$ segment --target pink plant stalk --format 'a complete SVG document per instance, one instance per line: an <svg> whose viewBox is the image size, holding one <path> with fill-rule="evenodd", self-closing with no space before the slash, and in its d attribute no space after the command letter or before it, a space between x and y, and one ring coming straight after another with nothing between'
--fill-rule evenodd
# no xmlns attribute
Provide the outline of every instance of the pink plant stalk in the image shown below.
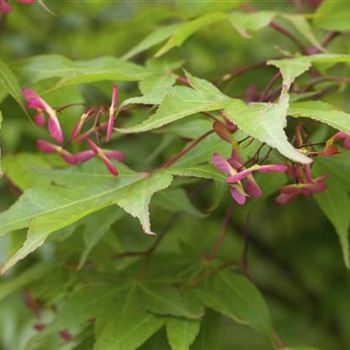
<svg viewBox="0 0 350 350"><path fill-rule="evenodd" d="M106 141L108 142L110 141L113 130L113 128L115 123L116 115L118 108L118 86L115 84L113 84L112 93L112 101L109 110L109 117L107 127L107 132Z"/></svg>
<svg viewBox="0 0 350 350"><path fill-rule="evenodd" d="M350 135L344 132L338 132L333 136L333 140L335 141L339 141L339 140L343 141L343 145L345 149L350 149Z"/></svg>
<svg viewBox="0 0 350 350"><path fill-rule="evenodd" d="M214 154L212 159L213 163L218 170L228 175L226 180L230 187L231 195L236 202L241 205L244 205L249 194L255 197L260 197L262 193L260 188L253 176L253 172L286 172L288 168L286 165L282 164L260 165L256 164L249 168L244 168L238 150L234 149L228 161L218 154ZM244 179L244 185L242 182Z"/></svg>
<svg viewBox="0 0 350 350"><path fill-rule="evenodd" d="M87 150L79 152L74 156L76 160L77 163L81 163L89 160L95 157L96 155L91 149L89 150Z"/></svg>
<svg viewBox="0 0 350 350"><path fill-rule="evenodd" d="M48 116L48 127L50 134L57 142L62 143L64 140L62 130L56 114L56 111L42 98L32 90L25 88L24 87L23 92L24 97L27 102L27 108L33 109L37 111L37 114L34 120L39 126L43 126L44 122L43 120L45 112Z"/></svg>
<svg viewBox="0 0 350 350"><path fill-rule="evenodd" d="M71 164L75 164L78 162L77 161L73 155L62 147L51 143L45 140L43 140L39 139L38 141L37 139L37 148L41 151L45 153L58 153L67 163Z"/></svg>
<svg viewBox="0 0 350 350"><path fill-rule="evenodd" d="M77 137L75 141L76 143L80 143L82 142L91 136L91 134L96 133L107 130L107 122L103 123L99 124L101 125L91 127L90 129L83 133L78 136Z"/></svg>
<svg viewBox="0 0 350 350"><path fill-rule="evenodd" d="M70 138L70 141L72 141L77 137L85 123L89 118L93 116L94 112L96 111L95 107L91 107L87 112L83 113L78 122L74 128Z"/></svg>
<svg viewBox="0 0 350 350"><path fill-rule="evenodd" d="M112 150L106 150L102 149L98 146L90 139L88 137L87 142L89 146L96 156L100 157L103 161L105 165L108 170L113 176L117 176L119 173L117 169L113 164L111 161L111 159L115 160L119 162L123 161L125 157L123 153L121 152L116 151Z"/></svg>
<svg viewBox="0 0 350 350"><path fill-rule="evenodd" d="M278 204L282 205L286 204L291 201L295 198L300 195L308 196L325 191L327 187L325 183L326 176L321 176L317 178L312 177L311 169L310 165L306 165L302 167L298 164L297 164L294 171L289 171L289 174L293 176L296 179L297 183L284 186L280 188L280 194L277 196L276 201Z"/></svg>

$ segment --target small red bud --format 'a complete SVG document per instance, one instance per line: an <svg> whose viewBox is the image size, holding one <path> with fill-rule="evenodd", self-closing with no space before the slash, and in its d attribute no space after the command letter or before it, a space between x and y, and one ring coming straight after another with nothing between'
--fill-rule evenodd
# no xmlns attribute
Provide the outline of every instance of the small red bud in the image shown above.
<svg viewBox="0 0 350 350"><path fill-rule="evenodd" d="M218 121L215 121L213 125L213 128L216 134L222 139L227 142L231 144L232 142L232 137L231 133L225 125L225 124L222 123Z"/></svg>

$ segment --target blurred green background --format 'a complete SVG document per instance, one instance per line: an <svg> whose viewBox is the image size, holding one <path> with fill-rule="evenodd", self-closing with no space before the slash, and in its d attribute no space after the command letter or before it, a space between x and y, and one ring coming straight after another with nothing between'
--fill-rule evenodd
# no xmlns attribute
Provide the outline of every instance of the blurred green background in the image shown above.
<svg viewBox="0 0 350 350"><path fill-rule="evenodd" d="M249 263L252 276L266 299L279 335L288 345L309 344L327 350L350 350L350 284L349 273L344 266L334 230L318 208L313 199L300 198L288 206L278 207L270 197L265 201L254 203L254 215L249 218ZM160 25L169 24L209 12L234 9L244 2L261 9L295 13L294 5L292 1L136 1L75 1L53 0L46 3L56 16L51 15L39 6L14 5L14 11L3 20L0 41L1 58L15 66L18 60L38 54L58 54L81 60L99 57L105 55L121 56ZM227 72L245 64L254 64L280 55L281 51L295 51L293 45L277 33L267 28L247 40L238 35L227 23L219 23L202 29L188 40L181 48L171 51L167 56L168 61L183 61L183 67L194 75L216 82ZM0 350L18 350L33 329L32 313L25 306L22 293L18 292L0 302ZM0 90L1 109L7 111L1 132L2 154L7 155L35 150L35 139L41 134L10 98L2 99ZM187 213L181 216L175 229L167 237L159 251L170 252L176 250L176 243L180 239L190 246L196 246L200 240L202 247L210 247L221 224L224 206L220 207L207 218L194 218ZM167 142L162 135L142 135L126 139L122 144L116 139L117 147L128 150L130 166L143 170L160 162L152 157L160 143ZM269 348L263 339L248 329L224 320L221 350L264 350ZM110 83L99 83L92 86L70 87L44 96L57 105L85 100L101 103L109 100ZM254 73L254 71L221 86L222 90L231 96L243 97L252 84L260 91L276 71L271 67ZM228 241L221 255L240 258L242 219L246 209L235 208L236 224L232 224ZM144 247L146 242L131 219L125 217L118 225L119 239L130 247ZM0 181L0 210L4 210L15 200L16 192L3 177ZM0 258L2 262L23 235L20 231L17 237L0 239ZM39 253L32 256L18 267L18 272L31 262L52 257L52 243L48 243ZM327 96L328 100L349 110L348 88L344 87L341 95L338 91ZM346 36L332 43L332 52L350 53L350 42ZM73 236L59 243L58 254L75 254L71 243L81 238ZM121 99L137 95L137 83L122 83ZM69 129L76 122L80 108L64 112L63 121ZM175 136L161 154L164 159L172 155L182 144ZM214 193L202 194L196 204L201 209L206 209L212 200ZM166 211L153 219L155 228L163 227L169 216ZM152 51L136 56L134 62L145 64ZM109 240L96 248L107 251L112 249ZM57 345L46 345L46 350L55 350ZM46 85L39 83L36 87L44 91ZM61 345L56 349L70 349L69 345ZM316 32L317 37L322 37L323 32ZM141 165L140 159L146 159Z"/></svg>

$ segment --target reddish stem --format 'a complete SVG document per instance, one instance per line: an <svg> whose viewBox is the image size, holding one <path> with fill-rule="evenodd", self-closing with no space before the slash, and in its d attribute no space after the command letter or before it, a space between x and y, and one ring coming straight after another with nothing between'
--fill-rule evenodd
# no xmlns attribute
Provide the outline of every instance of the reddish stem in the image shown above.
<svg viewBox="0 0 350 350"><path fill-rule="evenodd" d="M245 65L238 67L234 69L230 72L223 75L221 79L216 83L219 85L231 79L241 75L255 70L260 68L269 67L266 65L266 61L251 65Z"/></svg>
<svg viewBox="0 0 350 350"><path fill-rule="evenodd" d="M304 46L294 35L285 28L282 26L274 22L271 22L269 26L276 31L280 33L286 37L296 45L301 52L303 52L305 51L305 47Z"/></svg>
<svg viewBox="0 0 350 350"><path fill-rule="evenodd" d="M249 236L248 225L248 219L250 218L247 218L245 224L243 228L242 236L243 242L243 250L242 254L241 265L242 271L247 278L251 280L252 280L252 277L249 270L248 257L248 240Z"/></svg>
<svg viewBox="0 0 350 350"><path fill-rule="evenodd" d="M210 253L206 258L207 261L212 261L217 255L226 238L228 228L229 220L231 217L233 208L231 204L227 208L225 216L220 232L220 234L215 244Z"/></svg>
<svg viewBox="0 0 350 350"><path fill-rule="evenodd" d="M329 45L335 38L341 34L340 32L331 32L327 34L324 39L322 43L322 46L325 47Z"/></svg>
<svg viewBox="0 0 350 350"><path fill-rule="evenodd" d="M53 108L58 112L60 112L65 109L68 108L75 106L86 106L86 103L70 103L72 104L68 104L57 108Z"/></svg>
<svg viewBox="0 0 350 350"><path fill-rule="evenodd" d="M261 102L265 100L267 95L269 94L273 86L281 77L281 73L279 72L277 72L272 78L263 91L259 99L259 102Z"/></svg>
<svg viewBox="0 0 350 350"><path fill-rule="evenodd" d="M190 151L198 144L215 131L213 130L209 130L209 131L199 137L191 142L185 147L177 154L172 158L168 160L160 166L160 169L164 169L168 168L177 161L185 155Z"/></svg>

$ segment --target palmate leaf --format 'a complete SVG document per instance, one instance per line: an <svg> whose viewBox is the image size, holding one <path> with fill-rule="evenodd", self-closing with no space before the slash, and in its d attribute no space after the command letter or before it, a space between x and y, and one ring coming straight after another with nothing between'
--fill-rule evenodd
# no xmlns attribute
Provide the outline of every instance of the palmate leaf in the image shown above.
<svg viewBox="0 0 350 350"><path fill-rule="evenodd" d="M280 71L283 77L284 83L289 88L291 83L299 76L309 70L314 63L319 65L326 64L328 68L338 63L350 63L350 55L342 54L325 53L315 54L316 55L302 56L292 58L277 60L271 60L267 63L275 66L280 69Z"/></svg>
<svg viewBox="0 0 350 350"><path fill-rule="evenodd" d="M122 133L137 133L159 128L170 123L177 121L187 116L200 112L218 110L223 108L230 100L230 98L221 93L214 85L205 80L194 77L188 73L185 74L192 88L185 86L176 86L168 90L166 95L159 95L158 92L155 96L160 103L160 105L156 113L140 124L128 128L116 129ZM142 96L138 103L142 101ZM145 104L149 103L148 99Z"/></svg>
<svg viewBox="0 0 350 350"><path fill-rule="evenodd" d="M251 104L249 105L240 100L234 100L225 108L225 112L229 119L248 135L252 136L261 142L265 143L272 147L277 149L284 156L297 162L306 164L311 162L311 160L297 150L290 144L284 131L289 103L289 98L288 94L283 94L278 103L272 104Z"/></svg>
<svg viewBox="0 0 350 350"><path fill-rule="evenodd" d="M97 317L96 322L96 340L94 350L132 350L136 349L162 327L165 321L164 319L147 312L140 303L136 288L132 286L128 291L115 300L117 303L111 303L102 315Z"/></svg>
<svg viewBox="0 0 350 350"><path fill-rule="evenodd" d="M139 82L139 88L142 93L143 94L147 94L148 92L159 91L170 88L172 86L176 83L177 78L175 74L166 74L163 72L159 73L156 73L144 79Z"/></svg>
<svg viewBox="0 0 350 350"><path fill-rule="evenodd" d="M338 130L343 131L350 134L350 114L344 112L338 109L334 106L330 104L320 101L309 101L305 102L298 102L291 104L291 105L288 111L288 114L294 117L299 117L310 118L318 121L328 125Z"/></svg>
<svg viewBox="0 0 350 350"><path fill-rule="evenodd" d="M233 12L229 15L221 12L210 13L183 23L179 23L158 28L135 46L124 55L122 59L129 59L140 53L149 49L167 40L167 42L160 48L156 54L156 58L164 54L173 48L181 46L189 37L202 28L218 22L229 20L233 26L241 35L246 37L249 36L249 31L256 31L262 29L268 25L276 13L262 11L257 13Z"/></svg>
<svg viewBox="0 0 350 350"><path fill-rule="evenodd" d="M342 182L343 186L346 191L350 191L350 156L349 152L345 152L329 157L318 157L315 163L316 168L314 169L321 168L323 175L331 176L336 178L337 180ZM321 176L321 171L320 174Z"/></svg>
<svg viewBox="0 0 350 350"><path fill-rule="evenodd" d="M283 84L289 89L291 85L297 77L301 75L311 68L311 63L312 61L310 57L302 56L304 57L299 57L295 58L279 60L272 60L268 61L268 64L278 67L283 78Z"/></svg>
<svg viewBox="0 0 350 350"><path fill-rule="evenodd" d="M26 111L25 107L23 103L21 88L19 83L15 75L10 68L4 61L0 60L0 88L7 94L11 95L22 108L25 112Z"/></svg>
<svg viewBox="0 0 350 350"><path fill-rule="evenodd" d="M16 71L31 83L35 83L45 79L56 78L61 79L54 88L70 85L86 83L105 80L118 80L135 81L140 80L153 73L145 67L110 56L102 57L84 61L73 61L66 57L58 55L39 55L21 61L15 66Z"/></svg>
<svg viewBox="0 0 350 350"><path fill-rule="evenodd" d="M121 296L126 293L122 290L126 288L126 284L122 287L113 287L108 284L100 284L100 285L87 288L83 288L74 293L65 303L51 324L46 327L44 331L38 334L31 339L26 349L36 349L38 345L50 335L54 334L60 331L74 327L81 326L89 320L105 313L106 308L115 303Z"/></svg>
<svg viewBox="0 0 350 350"><path fill-rule="evenodd" d="M213 180L220 182L226 182L226 178L224 174L220 172L218 172L216 168L214 166L207 164L209 165L187 166L182 166L184 167L178 166L171 167L165 171L167 172L167 173L178 176L193 177L204 179Z"/></svg>
<svg viewBox="0 0 350 350"><path fill-rule="evenodd" d="M283 78L283 88L278 102L273 104L259 103L249 105L239 100L234 100L225 108L225 112L232 121L242 130L248 135L252 136L260 141L265 143L276 149L284 156L297 162L306 164L312 161L310 159L298 151L290 144L284 131L287 122L286 118L289 110L289 99L288 90L296 78L305 72L311 67L312 63L322 63L333 64L341 62L349 62L350 56L346 55L321 54L311 56L280 60L269 61L268 63L274 65L279 68ZM331 117L325 114L330 112L329 106L318 103L310 102L309 106L318 107L318 112L323 112L323 121L316 110L308 113L304 110L306 117L313 117L339 128L336 120L330 121ZM344 125L347 125L346 116L338 112L336 119ZM294 115L300 115L300 108L298 113L294 111Z"/></svg>
<svg viewBox="0 0 350 350"><path fill-rule="evenodd" d="M156 349L167 350L171 350L170 346L167 339L166 334L164 327L156 333L145 342L142 346L137 349L140 350L151 350Z"/></svg>
<svg viewBox="0 0 350 350"><path fill-rule="evenodd" d="M172 36L165 44L164 46L159 49L155 56L158 57L164 54L172 48L181 46L186 39L200 29L204 27L217 22L222 21L227 19L227 15L223 13L211 13L195 19L184 23L181 26L177 28Z"/></svg>
<svg viewBox="0 0 350 350"><path fill-rule="evenodd" d="M321 4L317 10L313 17L315 26L332 31L346 31L350 29L350 24L349 19L350 13L350 9L347 2L342 0L324 0Z"/></svg>
<svg viewBox="0 0 350 350"><path fill-rule="evenodd" d="M229 16L229 20L232 25L243 37L250 38L251 36L249 32L252 31L257 31L262 29L269 25L270 23L277 14L273 12L264 11L260 11L255 13L239 12L232 12Z"/></svg>
<svg viewBox="0 0 350 350"><path fill-rule="evenodd" d="M57 155L48 155L36 153L23 153L15 155L6 155L3 159L3 169L6 174L16 186L22 191L32 187L41 186L50 184L50 179L43 173L36 172L36 170L50 170L54 167L60 167L65 166L64 162Z"/></svg>
<svg viewBox="0 0 350 350"><path fill-rule="evenodd" d="M157 88L153 90L145 92L142 96L138 96L129 98L125 100L121 103L121 107L124 107L131 104L152 105L160 105L164 99L167 95L171 95L173 92L176 93L176 89L178 89L178 87L165 87L161 88ZM124 129L118 129L121 131Z"/></svg>
<svg viewBox="0 0 350 350"><path fill-rule="evenodd" d="M223 324L223 317L219 313L215 312L210 309L205 309L205 315L201 323L200 327L200 331L198 335L195 340L194 344L191 346L191 350L217 350L221 349L221 345L223 340L222 328Z"/></svg>
<svg viewBox="0 0 350 350"><path fill-rule="evenodd" d="M148 208L152 195L156 192L169 186L172 180L172 176L166 173L159 173L149 176L128 172L122 173L118 178L114 178L109 174L97 172L93 173L68 169L61 171L51 171L50 178L58 185L50 185L27 190L11 208L0 215L0 236L22 228L29 227L27 239L23 245L3 266L2 272L6 271L18 261L42 245L49 234L75 222L89 214L112 204L116 204L133 216L139 219L145 232L151 234Z"/></svg>
<svg viewBox="0 0 350 350"><path fill-rule="evenodd" d="M187 318L190 319L199 319L204 313L203 307L197 302L193 295L188 293L183 295L174 287L160 285L155 283L153 284L141 284L139 287L139 293L143 304L148 311L158 315L167 315Z"/></svg>
<svg viewBox="0 0 350 350"><path fill-rule="evenodd" d="M151 48L156 45L161 43L171 37L177 30L181 26L180 22L179 24L174 24L161 27L155 30L151 33L135 46L122 56L123 59L128 60L136 55L145 51Z"/></svg>
<svg viewBox="0 0 350 350"><path fill-rule="evenodd" d="M313 62L333 64L339 62L347 62L350 58L346 55L337 55L321 54L312 56L268 62L279 68L283 77L284 87L278 103L262 103L246 104L242 101L237 99L230 99L224 95L210 83L187 74L188 80L193 88L185 87L175 87L153 91L142 97L130 99L127 103L160 103L158 111L142 123L128 128L118 129L121 133L137 133L155 129L199 112L223 109L230 119L246 134L277 149L283 155L288 158L301 163L311 163L310 159L296 149L290 144L284 131L287 123L287 113L298 117L303 111L303 116L317 119L341 130L346 126L346 115L338 112L336 118L326 117L331 108L326 104L311 102L307 105L297 104L290 108L288 90L295 79L309 69ZM304 110L295 108L304 106Z"/></svg>
<svg viewBox="0 0 350 350"><path fill-rule="evenodd" d="M49 264L38 264L28 268L24 271L15 277L8 280L4 280L0 282L0 301L1 301L16 291L19 290L35 281L40 280L46 275L52 271L52 266Z"/></svg>
<svg viewBox="0 0 350 350"><path fill-rule="evenodd" d="M350 219L349 213L350 211L350 200L349 193L344 188L343 182L335 176L332 176L327 179L327 190L321 193L316 194L314 197L319 206L334 227L338 236L345 264L350 269L349 239ZM328 173L327 168L323 167L323 162L317 162L314 167L313 170L317 176L320 176Z"/></svg>
<svg viewBox="0 0 350 350"><path fill-rule="evenodd" d="M324 50L317 40L313 33L309 24L303 15L286 15L271 11L261 11L252 13L240 11L234 11L230 13L216 12L201 16L183 23L178 23L161 27L154 31L125 54L123 55L123 59L129 59L140 53L145 51L167 40L167 42L159 49L155 55L157 57L162 56L170 50L176 47L180 47L187 39L199 30L205 27L218 22L229 21L235 30L242 36L249 39L251 36L250 32L258 31L268 26L274 18L280 16L291 22L300 33L312 44L323 51Z"/></svg>
<svg viewBox="0 0 350 350"><path fill-rule="evenodd" d="M310 43L323 52L325 50L319 42L312 31L311 27L309 23L305 18L304 16L300 15L282 15L282 17L286 19L293 24L295 28L299 31L299 33L305 37Z"/></svg>
<svg viewBox="0 0 350 350"><path fill-rule="evenodd" d="M81 269L85 263L91 251L96 245L110 229L112 225L123 217L123 210L117 210L113 207L109 207L86 217L83 221L83 236L85 247L81 256L79 263L78 269Z"/></svg>
<svg viewBox="0 0 350 350"><path fill-rule="evenodd" d="M266 337L270 338L272 327L271 320L265 302L256 288L245 278L229 271L224 271L217 274L199 287L196 291L201 302L206 306L239 323L247 324Z"/></svg>
<svg viewBox="0 0 350 350"><path fill-rule="evenodd" d="M169 342L172 350L189 350L191 345L194 341L199 332L200 328L200 321L193 320L189 320L178 318L170 318L166 320L166 325L167 337Z"/></svg>

